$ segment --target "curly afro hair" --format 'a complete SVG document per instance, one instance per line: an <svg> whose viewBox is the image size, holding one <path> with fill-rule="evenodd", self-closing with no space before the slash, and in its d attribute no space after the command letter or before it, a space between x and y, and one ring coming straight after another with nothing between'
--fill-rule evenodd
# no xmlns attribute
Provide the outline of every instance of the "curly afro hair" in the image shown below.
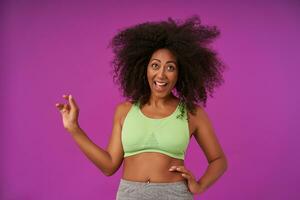
<svg viewBox="0 0 300 200"><path fill-rule="evenodd" d="M212 97L215 88L221 85L224 81L222 74L225 68L222 62L217 57L217 53L208 46L220 33L216 26L208 26L202 25L199 16L195 15L186 19L185 21L175 20L169 17L166 21L152 22L147 22L119 30L109 43L109 47L113 48L114 57L111 63L113 67L113 81L119 85L119 89L123 92L123 96L134 103L138 103L142 106L148 102L151 94L150 86L145 80L148 64L153 53L158 49L165 48L171 51L177 59L178 65L178 78L175 87L176 90L174 95L177 96L190 112L195 115L196 104L202 103L205 108L208 94ZM181 116L183 116L183 109L181 109Z"/></svg>

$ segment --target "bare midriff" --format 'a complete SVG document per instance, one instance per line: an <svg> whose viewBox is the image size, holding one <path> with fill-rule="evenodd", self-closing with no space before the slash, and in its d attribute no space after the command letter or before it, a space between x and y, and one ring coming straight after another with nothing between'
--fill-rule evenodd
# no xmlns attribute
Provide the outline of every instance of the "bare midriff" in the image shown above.
<svg viewBox="0 0 300 200"><path fill-rule="evenodd" d="M158 183L167 182L174 182L184 180L186 179L182 176L180 172L176 171L169 171L171 166L179 166L184 165L184 160L174 158L161 153L153 152L144 152L135 155L129 156L124 158L122 179L131 181L144 182L154 182Z"/></svg>

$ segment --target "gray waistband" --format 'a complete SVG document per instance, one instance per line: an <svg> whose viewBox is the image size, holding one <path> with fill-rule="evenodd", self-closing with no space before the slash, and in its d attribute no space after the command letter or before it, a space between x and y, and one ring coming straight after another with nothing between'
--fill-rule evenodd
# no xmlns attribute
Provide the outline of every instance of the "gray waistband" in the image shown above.
<svg viewBox="0 0 300 200"><path fill-rule="evenodd" d="M186 180L179 181L173 182L144 182L134 181L126 180L121 178L120 182L123 184L138 185L150 185L148 184L153 185L179 185L186 184Z"/></svg>

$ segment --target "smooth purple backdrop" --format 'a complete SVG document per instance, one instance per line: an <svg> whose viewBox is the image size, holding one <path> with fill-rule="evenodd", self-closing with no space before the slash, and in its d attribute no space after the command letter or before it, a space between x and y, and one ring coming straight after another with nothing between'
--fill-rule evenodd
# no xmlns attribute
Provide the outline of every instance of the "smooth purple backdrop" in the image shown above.
<svg viewBox="0 0 300 200"><path fill-rule="evenodd" d="M1 63L0 80L1 85L0 200L51 200L114 199L122 173L122 168L111 177L106 177L85 156L63 127L61 117L55 106L56 102L64 102L61 94L72 94L80 107L80 125L94 142L102 148L106 148L112 128L112 119L115 107L123 98L112 80L110 64L112 52L107 46L110 40L119 29L147 21L163 20L169 17L184 19L194 14L198 14L205 25L217 25L221 31L221 35L213 45L220 57L229 68L224 74L225 83L217 89L213 98L209 98L206 109L212 121L218 138L228 158L229 167L225 174L201 196L195 196L196 199L219 200L223 199L240 200L283 200L295 200L300 199L299 185L300 153L299 136L299 79L300 3L296 1L234 1L109 1L7 1L0 2L1 37L0 42ZM193 137L186 156L186 167L192 171L197 178L201 177L208 165L203 153Z"/></svg>

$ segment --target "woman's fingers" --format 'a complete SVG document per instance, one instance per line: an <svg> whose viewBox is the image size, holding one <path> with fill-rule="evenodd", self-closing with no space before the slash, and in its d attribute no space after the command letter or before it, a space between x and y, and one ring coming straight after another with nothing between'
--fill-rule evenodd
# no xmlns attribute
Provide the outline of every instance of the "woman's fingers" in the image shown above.
<svg viewBox="0 0 300 200"><path fill-rule="evenodd" d="M193 173L184 166L173 166L168 170L171 171L180 172L183 177L190 181L195 181L195 179Z"/></svg>
<svg viewBox="0 0 300 200"><path fill-rule="evenodd" d="M66 112L65 106L66 105L57 103L55 104L56 106L62 114L65 112Z"/></svg>
<svg viewBox="0 0 300 200"><path fill-rule="evenodd" d="M188 171L184 166L173 166L168 170L173 171L178 171L186 173L189 173L189 169Z"/></svg>
<svg viewBox="0 0 300 200"><path fill-rule="evenodd" d="M71 108L73 108L77 110L78 110L78 107L73 97L72 96L71 94L69 97L69 101Z"/></svg>
<svg viewBox="0 0 300 200"><path fill-rule="evenodd" d="M64 108L64 104L62 104L56 103L56 106L61 112Z"/></svg>
<svg viewBox="0 0 300 200"><path fill-rule="evenodd" d="M186 168L184 167L186 166L172 166L169 170L169 171L173 171L180 172L184 174L186 174L185 178L186 177L187 178L193 177L193 173L192 175L191 171Z"/></svg>
<svg viewBox="0 0 300 200"><path fill-rule="evenodd" d="M63 98L67 100L68 100L69 104L70 104L70 108L73 108L78 109L78 107L72 95L63 95Z"/></svg>
<svg viewBox="0 0 300 200"><path fill-rule="evenodd" d="M68 110L69 106L66 104L65 103L63 109L66 110Z"/></svg>
<svg viewBox="0 0 300 200"><path fill-rule="evenodd" d="M73 95L64 95L66 94L62 95L63 98L69 101L67 102L69 103L63 104L57 103L55 104L58 109L63 113L67 111L73 110L74 112L75 110L79 111L79 109L73 97L71 96Z"/></svg>
<svg viewBox="0 0 300 200"><path fill-rule="evenodd" d="M69 110L70 106L68 104L56 103L55 105L60 111L64 111L64 112L68 110ZM69 97L67 95L63 95L63 99L64 97L65 99Z"/></svg>

